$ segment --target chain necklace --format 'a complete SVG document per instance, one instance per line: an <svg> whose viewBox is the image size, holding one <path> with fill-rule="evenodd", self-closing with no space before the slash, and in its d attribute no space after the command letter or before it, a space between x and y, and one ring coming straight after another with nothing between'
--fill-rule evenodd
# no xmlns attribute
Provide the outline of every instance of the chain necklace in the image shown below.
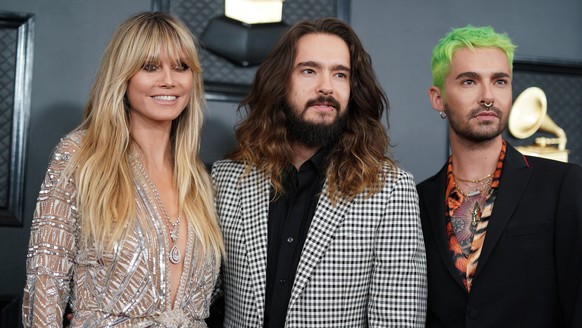
<svg viewBox="0 0 582 328"><path fill-rule="evenodd" d="M477 183L481 182L486 179L490 178L493 176L494 172L491 173L481 178L475 179L474 180L468 179L464 179L460 178L453 174L455 180L457 181L464 182Z"/></svg>
<svg viewBox="0 0 582 328"><path fill-rule="evenodd" d="M483 183L481 187L477 189L470 192L466 193L461 189L457 182L457 177L453 175L453 177L456 189L461 195L467 198L479 195L484 190L490 187L490 185L493 179L491 174L487 180ZM460 180L458 181L464 181L462 180L458 179Z"/></svg>
<svg viewBox="0 0 582 328"><path fill-rule="evenodd" d="M465 198L463 202L470 201L469 198L479 195L485 190L489 188L492 182L492 174L478 181L480 182L485 180L481 187L471 192L465 193L456 182L457 177L453 175L455 185L455 189ZM471 225L475 228L480 221L482 213L481 206L479 199L477 199L471 211L470 210L471 218ZM464 180L458 179L462 182Z"/></svg>
<svg viewBox="0 0 582 328"><path fill-rule="evenodd" d="M170 237L172 241L173 245L169 253L169 261L174 264L180 263L181 259L181 253L177 246L177 242L179 237L179 233L181 220L180 212L175 222L172 222L164 205L155 186L149 177L149 176L142 165L140 160L136 158L135 160L142 175L148 184L155 198L157 204L161 210L163 218L165 221L164 225L170 228Z"/></svg>

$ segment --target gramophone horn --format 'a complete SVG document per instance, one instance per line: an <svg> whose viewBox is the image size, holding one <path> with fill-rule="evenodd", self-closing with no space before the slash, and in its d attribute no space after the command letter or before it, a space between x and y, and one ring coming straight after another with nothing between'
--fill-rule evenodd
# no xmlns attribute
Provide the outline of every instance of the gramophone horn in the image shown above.
<svg viewBox="0 0 582 328"><path fill-rule="evenodd" d="M545 120L547 111L547 101L545 93L539 87L530 87L523 91L516 99L511 110L508 121L509 130L513 136L520 139L524 139L531 136L541 127Z"/></svg>
<svg viewBox="0 0 582 328"><path fill-rule="evenodd" d="M529 137L538 131L547 132L556 136L558 138L552 138L540 137L535 139L535 143L543 147L550 145L558 145L558 149L564 150L567 142L567 138L565 133L547 114L547 101L545 93L539 87L530 87L522 92L515 101L509 116L508 127L512 135L520 139L524 139Z"/></svg>

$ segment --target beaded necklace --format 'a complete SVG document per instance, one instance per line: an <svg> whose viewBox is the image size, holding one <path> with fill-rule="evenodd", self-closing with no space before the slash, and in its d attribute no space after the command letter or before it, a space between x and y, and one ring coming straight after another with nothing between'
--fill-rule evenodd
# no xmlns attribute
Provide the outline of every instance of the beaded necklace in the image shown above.
<svg viewBox="0 0 582 328"><path fill-rule="evenodd" d="M175 222L172 222L155 186L149 177L139 159L135 159L135 160L142 175L148 184L155 198L157 204L161 210L163 219L164 219L165 223L164 225L170 229L170 237L172 241L173 245L169 253L169 261L174 264L177 264L181 262L181 253L177 246L177 242L179 237L179 232L181 220L181 216L179 213Z"/></svg>

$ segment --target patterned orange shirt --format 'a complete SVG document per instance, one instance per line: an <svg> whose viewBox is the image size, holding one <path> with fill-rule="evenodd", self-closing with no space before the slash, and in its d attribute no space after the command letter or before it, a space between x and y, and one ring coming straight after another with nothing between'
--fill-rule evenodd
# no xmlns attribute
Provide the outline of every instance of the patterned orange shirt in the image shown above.
<svg viewBox="0 0 582 328"><path fill-rule="evenodd" d="M447 181L445 213L447 237L449 245L449 250L456 268L468 292L470 292L473 278L475 274L484 241L489 220L493 209L506 152L506 142L503 141L502 148L498 159L497 166L492 178L491 186L488 192L482 196L466 197L457 189L453 175L453 166L452 157L449 157L447 171ZM480 217L475 225L470 224L466 225L468 215ZM484 204L481 209L480 203Z"/></svg>

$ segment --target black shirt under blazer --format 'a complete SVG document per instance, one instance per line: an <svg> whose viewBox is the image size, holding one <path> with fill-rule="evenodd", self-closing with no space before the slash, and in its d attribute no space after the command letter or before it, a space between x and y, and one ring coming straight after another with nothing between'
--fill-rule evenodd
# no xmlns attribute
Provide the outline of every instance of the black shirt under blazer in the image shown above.
<svg viewBox="0 0 582 328"><path fill-rule="evenodd" d="M418 198L412 174L396 168L388 174L388 179L379 192L368 198L364 192L351 201L341 200L333 206L326 194L320 196L299 261L286 316L285 328L383 328L424 327L426 308L426 268L424 246L418 210ZM216 193L216 207L223 235L227 255L223 263L221 276L224 290L225 313L224 327L255 328L262 327L265 301L268 219L270 188L270 181L254 167L245 176L243 163L227 160L215 162L212 172Z"/></svg>
<svg viewBox="0 0 582 328"><path fill-rule="evenodd" d="M429 290L428 297L427 327L484 327L525 327L529 328L582 327L582 170L579 166L522 155L508 144L498 192L470 294L464 288L449 251L446 235L445 210L446 164L439 173L418 185L421 217L426 246Z"/></svg>

